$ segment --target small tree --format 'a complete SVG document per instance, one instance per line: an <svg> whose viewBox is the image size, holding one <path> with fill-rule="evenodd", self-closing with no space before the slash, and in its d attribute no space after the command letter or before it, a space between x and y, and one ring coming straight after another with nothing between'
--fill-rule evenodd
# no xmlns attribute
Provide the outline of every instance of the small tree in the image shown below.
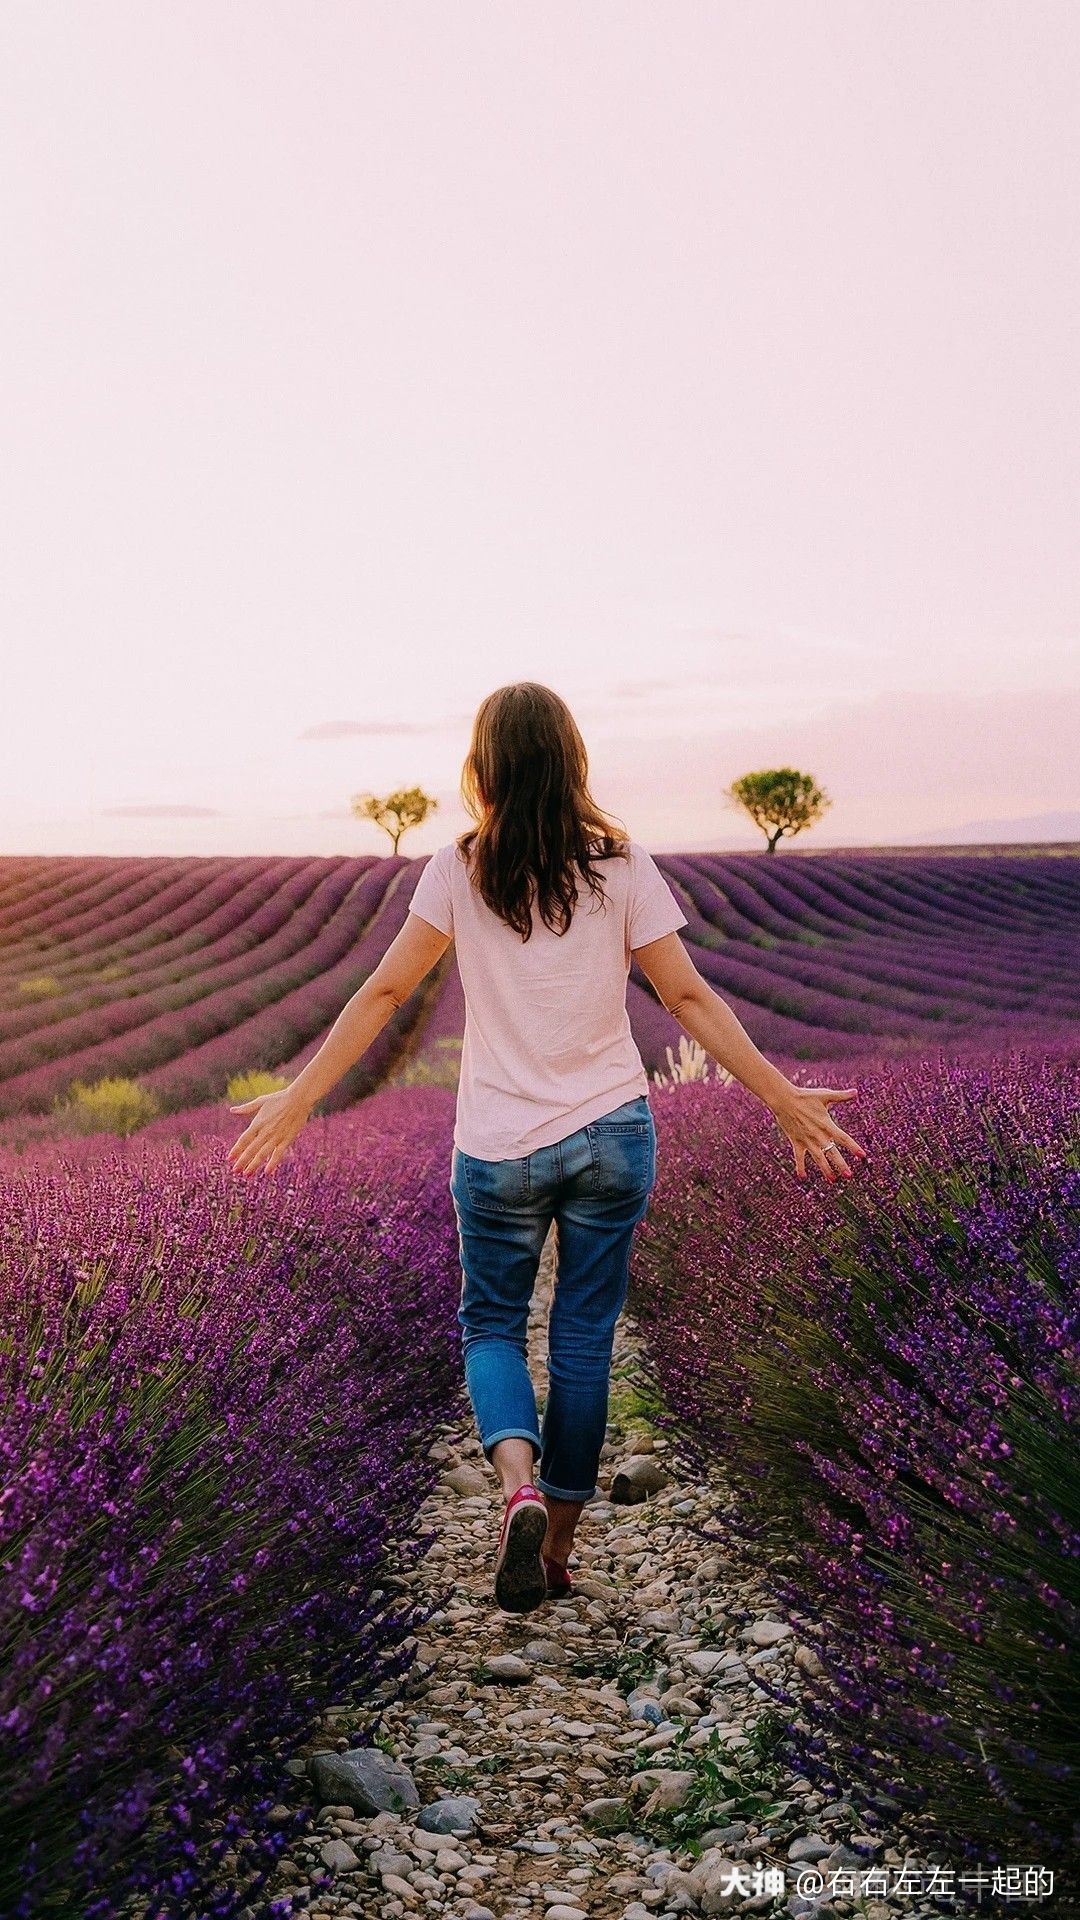
<svg viewBox="0 0 1080 1920"><path fill-rule="evenodd" d="M794 835L815 823L832 803L810 775L787 768L748 773L736 780L725 791L728 800L743 809L766 834L768 853L774 853L782 835Z"/></svg>
<svg viewBox="0 0 1080 1920"><path fill-rule="evenodd" d="M429 814L437 809L438 801L417 786L406 790L399 790L384 798L368 793L352 796L351 809L357 817L371 820L389 835L396 856L401 836L412 827L421 824Z"/></svg>

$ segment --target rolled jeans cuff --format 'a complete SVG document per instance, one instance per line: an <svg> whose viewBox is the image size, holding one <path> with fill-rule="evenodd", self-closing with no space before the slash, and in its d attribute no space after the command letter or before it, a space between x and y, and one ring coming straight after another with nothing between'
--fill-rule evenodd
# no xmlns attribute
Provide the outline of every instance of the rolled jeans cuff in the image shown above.
<svg viewBox="0 0 1080 1920"><path fill-rule="evenodd" d="M587 1502L594 1498L598 1490L595 1484L590 1488L576 1491L559 1488L552 1485L541 1477L535 1482L539 1490L544 1494L552 1498L569 1502Z"/></svg>
<svg viewBox="0 0 1080 1920"><path fill-rule="evenodd" d="M542 1444L539 1436L534 1430L507 1428L499 1430L483 1441L482 1449L486 1458L490 1461L491 1451L500 1441L511 1438L520 1438L528 1440L532 1443L537 1458L539 1458L542 1450Z"/></svg>

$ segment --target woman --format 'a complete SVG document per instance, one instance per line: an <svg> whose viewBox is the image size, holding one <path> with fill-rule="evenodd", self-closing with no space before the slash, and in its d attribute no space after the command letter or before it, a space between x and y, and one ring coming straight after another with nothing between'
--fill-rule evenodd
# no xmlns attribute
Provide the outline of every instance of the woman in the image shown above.
<svg viewBox="0 0 1080 1920"><path fill-rule="evenodd" d="M545 686L527 682L497 688L477 711L461 791L475 827L432 855L419 876L405 925L313 1057L287 1088L230 1108L253 1117L228 1156L242 1175L277 1166L318 1100L360 1056L454 940L467 1007L450 1183L458 1223L463 1279L460 1309L466 1381L484 1453L497 1472L505 1502L495 1565L495 1602L518 1613L572 1589L567 1564L582 1507L593 1497L606 1422L613 1332L626 1296L631 1242L654 1183L656 1141L646 1075L629 1027L624 996L632 956L682 1028L769 1107L791 1144L800 1179L809 1156L828 1181L851 1174L842 1149L861 1159L865 1152L832 1118L829 1107L856 1092L796 1086L760 1053L726 1003L703 981L677 934L687 920L651 857L596 806L589 794L585 745L564 700ZM557 1224L558 1273L549 1320L549 1390L541 1429L526 1360L527 1313L543 1245L552 1220Z"/></svg>

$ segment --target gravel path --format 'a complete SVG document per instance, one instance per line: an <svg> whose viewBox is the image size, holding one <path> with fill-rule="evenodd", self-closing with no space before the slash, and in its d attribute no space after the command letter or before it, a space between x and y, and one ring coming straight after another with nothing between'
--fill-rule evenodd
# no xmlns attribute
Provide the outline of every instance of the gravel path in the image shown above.
<svg viewBox="0 0 1080 1920"><path fill-rule="evenodd" d="M382 1712L376 1745L357 1756L352 1740L372 1737L371 1703L331 1711L322 1738L292 1764L299 1796L321 1807L310 1833L283 1862L272 1892L290 1891L307 1913L386 1917L442 1915L461 1920L669 1920L682 1913L861 1914L872 1920L955 1911L955 1902L897 1888L902 1868L921 1861L902 1835L867 1829L845 1802L825 1803L806 1783L768 1761L764 1730L775 1707L753 1678L758 1667L795 1684L816 1658L774 1605L760 1573L702 1543L700 1528L716 1531L730 1494L719 1472L704 1485L685 1482L671 1446L647 1425L648 1387L633 1324L625 1314L617 1327L609 1435L601 1466L601 1495L584 1512L571 1567L576 1596L515 1618L493 1606L492 1563L503 1502L471 1427L438 1431L431 1451L445 1471L418 1518L418 1534L436 1531L435 1545L396 1582L413 1597L452 1595L427 1626L403 1695ZM554 1262L554 1235L548 1241L530 1319L530 1365L543 1395L545 1325ZM605 1497L624 1468L635 1503ZM826 1897L799 1892L799 1875L810 1869Z"/></svg>

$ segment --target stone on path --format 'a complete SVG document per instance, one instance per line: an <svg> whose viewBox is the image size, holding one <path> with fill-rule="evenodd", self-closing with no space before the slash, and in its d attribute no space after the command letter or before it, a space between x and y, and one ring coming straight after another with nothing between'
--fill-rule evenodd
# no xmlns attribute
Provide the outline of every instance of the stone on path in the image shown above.
<svg viewBox="0 0 1080 1920"><path fill-rule="evenodd" d="M643 1770L635 1774L630 1783L630 1795L636 1800L645 1798L644 1812L673 1811L682 1806L689 1795L697 1778L693 1770L658 1768Z"/></svg>
<svg viewBox="0 0 1080 1920"><path fill-rule="evenodd" d="M788 1859L793 1862L814 1861L828 1855L831 1851L830 1844L818 1832L793 1839L788 1848Z"/></svg>
<svg viewBox="0 0 1080 1920"><path fill-rule="evenodd" d="M703 1649L689 1653L686 1659L686 1664L692 1672L703 1678L710 1677L727 1662L727 1655L723 1650Z"/></svg>
<svg viewBox="0 0 1080 1920"><path fill-rule="evenodd" d="M443 1475L443 1483L454 1492L463 1497L471 1495L488 1494L492 1493L492 1483L486 1474L478 1468L462 1463Z"/></svg>
<svg viewBox="0 0 1080 1920"><path fill-rule="evenodd" d="M484 1682L508 1684L521 1684L534 1679L534 1669L527 1661L512 1653L493 1655L483 1662L482 1678Z"/></svg>
<svg viewBox="0 0 1080 1920"><path fill-rule="evenodd" d="M708 1915L730 1912L740 1882L733 1875L746 1876L748 1863L735 1861L716 1850L711 1850L701 1856L689 1874L701 1913Z"/></svg>
<svg viewBox="0 0 1080 1920"><path fill-rule="evenodd" d="M318 1752L310 1758L310 1772L320 1803L347 1805L360 1815L374 1815L384 1811L396 1812L419 1806L419 1793L411 1773L403 1763L377 1748L358 1748L342 1752Z"/></svg>
<svg viewBox="0 0 1080 1920"><path fill-rule="evenodd" d="M417 1818L417 1827L434 1834L469 1834L475 1827L480 1809L480 1802L475 1797L467 1795L447 1796L423 1808Z"/></svg>
<svg viewBox="0 0 1080 1920"><path fill-rule="evenodd" d="M744 1633L742 1637L757 1647L771 1647L792 1636L793 1629L788 1622L763 1619L754 1622Z"/></svg>
<svg viewBox="0 0 1080 1920"><path fill-rule="evenodd" d="M368 1855L370 1868L382 1876L393 1874L403 1878L414 1870L415 1864L413 1858L392 1845L387 1845Z"/></svg>
<svg viewBox="0 0 1080 1920"><path fill-rule="evenodd" d="M610 1603L615 1596L610 1582L605 1583L594 1576L575 1573L574 1585L579 1596L588 1599Z"/></svg>
<svg viewBox="0 0 1080 1920"><path fill-rule="evenodd" d="M650 1455L634 1455L614 1474L611 1487L611 1501L617 1505L629 1505L641 1503L650 1495L659 1492L669 1483L669 1476L661 1464Z"/></svg>
<svg viewBox="0 0 1080 1920"><path fill-rule="evenodd" d="M689 1695L677 1688L670 1688L661 1696L660 1705L666 1715L670 1718L696 1719L701 1711L697 1701Z"/></svg>
<svg viewBox="0 0 1080 1920"><path fill-rule="evenodd" d="M568 1663L569 1656L561 1644L548 1638L528 1642L524 1649L524 1655L526 1660L545 1665L564 1665Z"/></svg>
<svg viewBox="0 0 1080 1920"><path fill-rule="evenodd" d="M361 1863L359 1858L350 1845L342 1839L334 1838L321 1845L320 1858L326 1867L336 1872L347 1872L357 1870Z"/></svg>
<svg viewBox="0 0 1080 1920"><path fill-rule="evenodd" d="M599 1797L582 1805L581 1815L586 1824L599 1828L607 1828L623 1822L628 1814L625 1800L619 1797Z"/></svg>
<svg viewBox="0 0 1080 1920"><path fill-rule="evenodd" d="M431 1832L417 1825L413 1830L409 1843L417 1852L434 1855L447 1849L450 1843L447 1834Z"/></svg>
<svg viewBox="0 0 1080 1920"><path fill-rule="evenodd" d="M676 1608L661 1608L647 1610L640 1615L640 1624L642 1628L654 1632L675 1634L679 1632L681 1616Z"/></svg>

